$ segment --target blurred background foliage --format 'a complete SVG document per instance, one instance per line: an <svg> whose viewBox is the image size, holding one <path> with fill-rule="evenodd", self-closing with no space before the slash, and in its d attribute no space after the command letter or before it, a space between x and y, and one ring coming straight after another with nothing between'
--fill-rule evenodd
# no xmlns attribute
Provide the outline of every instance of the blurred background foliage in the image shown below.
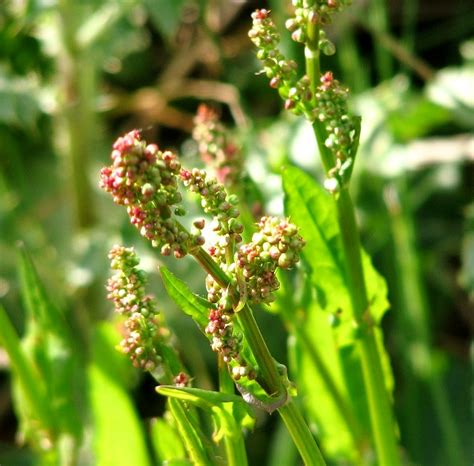
<svg viewBox="0 0 474 466"><path fill-rule="evenodd" d="M215 104L243 147L252 188L268 213L282 213L281 166L292 162L318 177L322 175L310 125L282 112L280 99L268 86L266 78L254 75L259 68L247 34L251 10L268 7L282 27L290 5L286 0L125 0L121 1L9 0L0 2L0 299L20 335L31 333L31 311L21 295L18 243L23 243L31 255L49 297L72 327L74 343L61 350L98 361L97 367L107 367L109 378L98 370L90 376L98 383L88 392L92 415L85 421L78 418L86 403L77 373L71 380L79 390L75 415L86 427L84 444L94 445L93 432L114 430L114 437L98 436L104 442L95 449L96 464L149 464L158 424L148 422L163 411L163 401L154 393L152 381L131 370L112 350L119 338L107 319L111 313L103 290L108 271L107 250L117 240L138 248L144 267L153 274L151 287L176 333L185 337L179 347L199 386L210 387L214 382L213 356L191 322L177 314L156 277L156 267L162 259L133 231L123 210L115 207L97 188L98 170L108 159L111 143L125 131L141 127L146 138L180 151L187 165L200 163L191 136L195 111L200 102ZM383 323L395 377L395 404L405 456L415 464L444 466L450 450L461 445L462 455L472 454L472 420L469 413L470 397L469 345L474 323L472 304L474 296L474 7L469 0L356 0L328 31L339 52L322 64L353 90L352 107L362 115L362 136L354 185L364 246L388 281L391 309ZM39 464L37 455L21 443L18 406L12 393L8 358L0 348L0 465ZM288 443L275 418L261 415L248 446L250 464L287 465L296 464ZM285 362L285 330L274 315L259 316L276 356ZM202 275L186 260L171 265L195 290L202 286ZM123 443L143 457L106 458L106 452ZM285 35L281 44L286 54L302 62L302 51ZM123 416L110 419L114 409Z"/></svg>

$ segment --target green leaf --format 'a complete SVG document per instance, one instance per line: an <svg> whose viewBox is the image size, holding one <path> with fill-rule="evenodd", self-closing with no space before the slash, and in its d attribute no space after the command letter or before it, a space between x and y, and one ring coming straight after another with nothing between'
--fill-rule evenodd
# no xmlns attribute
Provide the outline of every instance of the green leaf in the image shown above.
<svg viewBox="0 0 474 466"><path fill-rule="evenodd" d="M316 289L318 302L322 308L332 314L338 325L335 327L339 346L352 343L357 336L353 327L353 317L346 279L342 246L339 231L336 208L333 198L308 175L303 171L295 167L287 167L283 174L283 181L285 193L285 202L287 214L300 229L301 234L307 243L302 253L303 260L310 270L309 275L311 282ZM368 255L362 250L362 259L372 317L378 325L388 307L386 282L374 268Z"/></svg>
<svg viewBox="0 0 474 466"><path fill-rule="evenodd" d="M354 397L359 395L350 389L353 383L346 384L347 375L344 371L340 351L336 343L333 330L326 314L315 302L305 308L305 319L301 329L304 335L295 334L296 338L289 339L290 370L298 388L299 394L304 402L306 414L317 426L318 434L328 458L342 458L353 463L357 455L354 437L350 430L350 426L345 414L338 405L332 389L328 384L325 377L329 377L342 397L343 402L348 408L349 416L362 426L365 424L356 418L353 401L349 394L349 389ZM327 374L319 368L321 363L326 368ZM360 374L360 370L356 370L356 374Z"/></svg>
<svg viewBox="0 0 474 466"><path fill-rule="evenodd" d="M39 90L37 84L32 80L17 78L9 79L4 77L0 79L0 122L10 125L17 126L29 131L36 130L36 123L41 113L38 96Z"/></svg>
<svg viewBox="0 0 474 466"><path fill-rule="evenodd" d="M92 361L88 368L88 393L91 405L91 413L93 425L93 447L95 455L95 463L99 464L119 466L149 466L150 462L143 429L130 397L119 380L117 380L113 373L105 370L111 360L113 360L118 356L113 348L101 344L102 334L96 331L93 336Z"/></svg>
<svg viewBox="0 0 474 466"><path fill-rule="evenodd" d="M183 312L192 317L202 330L208 324L208 312L210 305L207 301L194 294L184 282L179 279L165 267L161 265L160 270L161 276L166 289L169 295Z"/></svg>
<svg viewBox="0 0 474 466"><path fill-rule="evenodd" d="M387 119L388 128L398 142L406 142L426 135L442 125L444 125L452 120L452 115L448 110L424 97L412 95L406 95L399 108L389 113Z"/></svg>
<svg viewBox="0 0 474 466"><path fill-rule="evenodd" d="M82 435L83 417L83 410L79 407L85 402L83 398L85 375L84 359L81 355L79 344L69 326L64 314L54 305L48 296L29 256L25 248L20 246L18 257L18 266L22 295L26 310L27 330L23 339L23 347L37 368L40 375L45 384L50 409L57 421L59 433L75 437L78 444Z"/></svg>
<svg viewBox="0 0 474 466"><path fill-rule="evenodd" d="M232 402L239 403L244 403L241 397L236 395L213 391L187 387L179 387L173 386L161 385L155 388L159 394L189 402L202 408L211 409L214 405L219 404Z"/></svg>
<svg viewBox="0 0 474 466"><path fill-rule="evenodd" d="M213 436L214 441L218 442L224 438L234 445L233 452L239 459L237 464L246 464L246 455L243 447L242 428L253 428L254 421L253 416L250 414L248 405L244 402L242 398L234 394L204 390L195 388L168 386L162 386L156 388L157 392L161 394L184 402L188 402L210 413L215 425L215 430Z"/></svg>
<svg viewBox="0 0 474 466"><path fill-rule="evenodd" d="M333 199L325 190L319 187L310 176L303 171L295 167L287 167L283 173L283 183L285 194L286 213L300 229L301 234L307 243L302 253L303 260L310 270L310 279L317 292L318 301L322 307L332 313L336 313L339 309L343 309L343 319L348 320L350 316L350 302L347 290L343 256L340 243L336 212Z"/></svg>
<svg viewBox="0 0 474 466"><path fill-rule="evenodd" d="M169 402L169 408L175 420L182 439L194 465L199 466L206 466L211 464L208 457L206 450L203 444L204 437L198 432L197 426L195 421L185 407L182 401L170 397Z"/></svg>
<svg viewBox="0 0 474 466"><path fill-rule="evenodd" d="M18 252L18 268L22 297L28 315L35 319L41 327L55 333L63 335L65 339L69 339L71 335L68 327L65 321L64 316L48 297L25 247L21 245Z"/></svg>
<svg viewBox="0 0 474 466"><path fill-rule="evenodd" d="M151 427L151 440L157 457L160 462L168 462L165 464L175 464L170 461L184 461L186 465L190 465L189 461L186 458L185 450L182 442L175 428L168 422L161 418L156 418L152 420Z"/></svg>
<svg viewBox="0 0 474 466"><path fill-rule="evenodd" d="M287 214L300 229L300 233L307 242L302 254L303 261L308 271L310 280L316 291L316 301L311 303L306 296L306 305L303 310L304 320L295 324L301 327L300 336L293 351L292 359L296 367L297 384L307 404L308 412L318 425L325 450L335 457L342 455L352 462L356 454L354 439L370 431L366 398L357 346L358 330L355 326L350 297L347 287L343 253L334 199L305 172L295 167L288 167L283 174L283 181ZM362 251L362 258L372 317L376 325L375 331L384 366L385 384L390 391L393 387L392 374L387 354L383 348L381 330L377 327L388 307L386 282L375 270L368 255ZM291 295L283 306L301 312ZM336 404L328 378L339 393L342 403ZM347 416L353 420L352 437L348 430ZM294 317L287 314L286 319Z"/></svg>
<svg viewBox="0 0 474 466"><path fill-rule="evenodd" d="M7 353L9 357L10 364L21 388L22 397L27 400L28 406L26 410L34 413L34 417L40 421L42 429L52 430L54 423L51 414L49 401L46 395L46 391L43 380L38 374L21 345L21 342L4 308L0 304L0 343Z"/></svg>

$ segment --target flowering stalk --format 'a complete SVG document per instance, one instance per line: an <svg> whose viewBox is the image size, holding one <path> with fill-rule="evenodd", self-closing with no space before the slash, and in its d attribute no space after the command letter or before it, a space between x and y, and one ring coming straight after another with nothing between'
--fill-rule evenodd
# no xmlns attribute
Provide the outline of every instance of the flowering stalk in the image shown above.
<svg viewBox="0 0 474 466"><path fill-rule="evenodd" d="M123 325L124 337L119 346L120 350L129 356L134 366L149 372L159 382L165 384L173 384L177 386L188 386L190 380L170 342L170 332L165 325L161 314L157 311L154 299L145 293L146 277L144 272L138 268L139 260L133 248L126 248L122 246L114 246L109 253L112 269L116 272L107 282L108 299L114 303L115 311L126 319Z"/></svg>
<svg viewBox="0 0 474 466"><path fill-rule="evenodd" d="M276 88L285 100L285 108L297 114L302 114L311 122L327 178L323 186L335 197L352 309L356 323L362 330L359 344L362 368L367 395L373 437L380 465L395 466L399 464L399 457L390 402L385 388L381 361L376 345L360 252L360 241L354 209L348 187L357 150L360 130L360 119L349 114L347 103L348 92L333 76L331 72L321 73L320 52L329 55L335 53L335 46L326 38L323 26L329 23L333 14L349 4L351 0L293 0L296 14L285 23L294 40L305 45L306 75L298 79L294 64L286 60L278 49L279 35L267 10L258 10L252 14L253 24L249 36L258 48L257 56L263 61L264 72L270 80L270 86ZM301 92L302 85L306 91Z"/></svg>
<svg viewBox="0 0 474 466"><path fill-rule="evenodd" d="M107 282L108 299L114 303L115 311L126 318L123 325L124 337L119 346L120 350L129 356L134 366L150 373L159 384L173 385L180 388L190 386L190 377L185 371L177 354L170 342L170 332L165 325L161 314L157 311L154 299L145 293L146 277L145 273L138 268L139 260L133 248L127 248L120 246L114 246L109 253L112 269L116 272ZM170 399L168 406L170 411L174 418L193 463L200 466L206 466L210 464L209 456L197 434L197 425L192 412L188 413L189 409L181 400Z"/></svg>
<svg viewBox="0 0 474 466"><path fill-rule="evenodd" d="M101 170L101 187L112 195L117 204L126 206L131 221L147 239L165 255L174 254L177 259L191 253L207 272L206 284L210 306L208 323L204 330L211 342L211 347L227 365L229 372L246 401L270 411L278 409L307 465L325 465L317 445L296 406L287 393L288 379L278 369L261 334L249 304L273 301L272 293L279 285L275 274L278 268L288 269L297 263L299 253L304 243L296 227L287 221L269 217L262 218L250 243L242 244L242 231L236 197L228 194L222 184L207 176L206 171L182 169L176 155L168 151L160 151L156 145L147 145L136 130L117 140L112 151L112 165ZM190 233L176 218L185 214L177 187L179 179L189 191L199 194L204 211L213 217L211 227L218 239L212 244L207 244L202 232L206 225L204 218L193 221L193 229ZM136 363L151 368L157 363L150 345L145 344ZM114 282L108 286L113 300L128 311L136 304L134 299L124 301ZM135 264L133 260L129 264L125 260L126 275L131 273ZM140 292L133 295L142 301L145 311L150 312ZM258 384L265 391L265 397L257 391ZM251 355L244 349L243 340L250 349ZM133 291L136 282L138 278L131 281ZM133 354L136 354L136 345L133 340ZM132 316L137 311L133 307Z"/></svg>

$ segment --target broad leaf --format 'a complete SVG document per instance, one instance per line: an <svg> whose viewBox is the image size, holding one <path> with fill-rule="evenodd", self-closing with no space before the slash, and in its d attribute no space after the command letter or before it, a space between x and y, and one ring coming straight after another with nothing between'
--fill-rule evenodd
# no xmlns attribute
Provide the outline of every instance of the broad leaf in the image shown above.
<svg viewBox="0 0 474 466"><path fill-rule="evenodd" d="M165 39L170 40L175 33L181 19L181 12L184 4L184 0L175 0L171 1L165 0L146 0L145 5L149 13L151 20L159 32L162 33Z"/></svg>
<svg viewBox="0 0 474 466"><path fill-rule="evenodd" d="M294 301L293 293L289 290L291 304L283 303L284 309L292 308L305 318L296 324L299 328L292 357L293 363L296 367L297 382L312 418L317 422L324 448L335 458L341 456L352 461L356 454L354 439L364 437L370 430L366 397L357 343L358 332L355 328L351 303L346 281L344 258L340 236L335 203L331 196L303 171L295 167L288 167L283 174L287 214L298 227L307 244L303 250L303 261L309 272L309 278L316 291L316 301L305 298L305 308L300 308ZM367 254L362 251L362 258L372 317L377 326L388 306L386 283L373 267ZM381 330L376 326L375 333L384 367L386 387L391 391L393 383L388 357L383 348ZM335 403L334 390L338 391L341 403ZM288 312L285 317L292 320Z"/></svg>
<svg viewBox="0 0 474 466"><path fill-rule="evenodd" d="M300 232L307 244L303 250L303 259L310 270L309 276L312 284L316 288L318 302L322 308L332 314L339 324L336 328L339 345L350 344L355 337L353 330L353 317L349 295L347 287L343 253L337 220L337 214L333 198L308 175L303 171L295 167L288 167L283 174L286 210L292 221L300 228ZM367 254L363 252L362 257L365 276L372 317L377 325L381 319L388 306L386 297L387 291L385 281L373 267Z"/></svg>
<svg viewBox="0 0 474 466"><path fill-rule="evenodd" d="M149 466L150 462L144 436L144 431L130 397L117 377L114 376L114 371L110 372L106 369L110 363L120 356L113 347L102 344L103 334L99 331L95 331L93 337L92 361L88 369L88 392L91 405L93 428L93 448L95 456L95 463L99 464L119 466Z"/></svg>

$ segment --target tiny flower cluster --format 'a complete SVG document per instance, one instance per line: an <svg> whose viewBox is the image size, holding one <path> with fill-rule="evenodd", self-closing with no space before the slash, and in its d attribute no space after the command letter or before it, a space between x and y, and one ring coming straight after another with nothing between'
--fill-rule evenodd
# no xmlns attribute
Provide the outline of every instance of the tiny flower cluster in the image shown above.
<svg viewBox="0 0 474 466"><path fill-rule="evenodd" d="M240 213L237 208L238 202L237 196L233 195L228 195L223 185L214 178L208 177L206 171L195 168L191 170L181 169L180 176L185 186L192 192L199 194L204 212L214 217L211 225L212 229L219 237L219 242L210 249L211 254L215 257L225 256L226 249L232 245L242 241L241 234L243 230L243 226L238 220ZM198 230L202 230L205 225L204 219L199 219L194 222L194 227Z"/></svg>
<svg viewBox="0 0 474 466"><path fill-rule="evenodd" d="M226 305L219 303L216 309L212 309L209 314L209 322L205 329L206 334L210 336L212 350L221 355L224 362L231 367L231 376L237 381L242 377L246 377L253 380L256 376L256 371L250 367L241 354L241 342L242 336L235 333L232 318L232 307L230 304Z"/></svg>
<svg viewBox="0 0 474 466"><path fill-rule="evenodd" d="M257 58L262 61L265 74L270 80L270 86L276 89L285 101L285 108L296 114L306 114L310 119L312 94L309 87L309 79L305 76L298 80L297 73L297 64L292 60L286 60L282 53L278 50L278 45L280 41L280 36L272 19L268 10L262 9L255 11L252 15L253 23L252 28L249 32L249 36L252 42L258 47Z"/></svg>
<svg viewBox="0 0 474 466"><path fill-rule="evenodd" d="M341 11L352 3L352 0L292 0L292 3L295 8L295 18L297 22L300 18L308 20L313 23L323 26L331 23L332 19L331 16L335 13Z"/></svg>
<svg viewBox="0 0 474 466"><path fill-rule="evenodd" d="M352 149L357 131L355 118L350 115L347 102L348 98L348 89L340 85L331 72L327 72L321 76L320 82L313 94L310 89L310 80L306 75L297 81L296 67L292 67L292 74L281 78L281 63L287 63L278 48L279 35L267 10L257 10L253 15L253 27L248 34L258 48L257 57L263 61L264 71L271 80L270 85L278 89L280 94L285 100L285 108L296 114L303 114L308 120L324 124L326 135L324 143L332 154L335 166L330 167L325 185L326 189L335 195L350 175L352 167ZM322 25L329 23L331 14L340 10L351 2L336 0L309 1L305 0L294 0L295 16L286 22L286 26L292 33L292 38L298 42L309 43L310 39L307 34L308 23ZM318 47L327 55L335 52L334 45L327 39L323 28L317 28L319 35Z"/></svg>
<svg viewBox="0 0 474 466"><path fill-rule="evenodd" d="M112 194L115 203L126 206L131 221L145 238L149 239L154 247L159 247L164 255L168 255L172 253L179 258L184 256L192 243L192 238L180 228L173 216L173 206L181 202L181 196L177 187L177 176L181 168L175 154L170 151L161 152L155 144L146 145L141 139L140 131L134 130L115 141L111 155L112 165L101 170L101 188ZM184 215L183 209L177 206L174 210L174 215Z"/></svg>
<svg viewBox="0 0 474 466"><path fill-rule="evenodd" d="M285 27L291 32L291 37L295 42L304 43L309 40L307 29L308 23L322 26L330 22L330 18L329 14L335 12L334 8L328 8L327 6L319 4L310 8L306 7L296 7L293 17L289 18L285 23ZM318 48L326 55L333 55L336 51L335 46L327 37L324 29L320 28L318 31Z"/></svg>
<svg viewBox="0 0 474 466"><path fill-rule="evenodd" d="M205 330L211 341L212 349L220 354L229 367L234 380L246 377L251 379L256 377L256 372L242 355L242 336L236 331L233 320L236 295L247 296L250 303L273 302L272 292L280 286L275 274L277 268L288 269L298 262L298 255L304 243L293 224L271 217L263 217L250 243L242 245L243 225L239 222L238 197L227 193L225 187L214 178L208 177L206 171L195 168L191 170L181 168L176 156L168 152L160 152L155 145L146 145L137 132L130 132L114 144L113 165L102 170L101 183L102 187L113 194L115 202L125 206L133 214L138 207L147 216L156 216L154 223L152 218L145 217L150 224L144 225L150 233L150 239L157 245L161 245L161 252L168 255L172 249L176 258L186 251L200 258L203 254L197 249L206 243L202 234L206 221L202 218L194 220L193 231L188 232L172 217L171 210L183 210L178 204L181 198L177 190L176 179L181 180L187 189L199 195L204 212L213 217L211 228L216 234L216 241L207 245L211 260L228 276L229 286L223 288L221 280L209 273L205 280L209 302L213 304ZM137 367L153 370L158 366L161 360L157 350L162 327L152 299L144 293L145 276L137 268L138 260L133 250L117 247L111 251L112 268L118 271L108 282L109 299L114 301L117 311L127 316L126 327L128 333L121 345ZM174 377L175 384L182 384L187 378L178 375ZM170 238L171 233L175 234L172 242Z"/></svg>
<svg viewBox="0 0 474 466"><path fill-rule="evenodd" d="M243 160L236 144L229 139L226 129L220 121L217 112L211 107L203 104L198 107L197 115L194 120L193 138L198 145L198 151L203 161L214 169L218 180L227 187L231 187L235 185L241 176L242 172L242 164Z"/></svg>
<svg viewBox="0 0 474 466"><path fill-rule="evenodd" d="M275 300L272 293L280 287L275 274L277 267L288 269L295 265L299 259L299 254L305 243L299 234L296 226L284 220L283 221L275 217L263 217L258 224L258 232L254 233L251 242L240 247L236 254L236 264L242 271L246 284L247 292L250 302L255 303L263 302L269 303Z"/></svg>
<svg viewBox="0 0 474 466"><path fill-rule="evenodd" d="M153 299L145 293L146 278L144 273L137 268L139 260L133 249L115 245L108 254L111 261L111 268L117 272L107 282L108 297L114 304L116 312L123 315L127 318L124 325L126 334L120 345L121 349L128 355L135 367L150 371L155 370L162 361L156 350L160 336L160 320Z"/></svg>
<svg viewBox="0 0 474 466"><path fill-rule="evenodd" d="M124 337L120 344L120 349L129 356L134 366L153 373L161 378L164 373L163 382L168 383L174 382L178 386L184 386L190 383L189 377L185 372L181 371L173 377L168 363L173 357L173 367L180 367L179 359L171 347L170 340L170 333L164 324L163 320L156 308L156 304L152 297L145 293L146 274L138 268L139 260L133 248L126 248L122 246L114 246L109 253L112 269L116 272L107 282L108 299L114 303L115 311L127 318L123 326L125 333ZM160 353L160 349L166 346L170 348L165 359Z"/></svg>
<svg viewBox="0 0 474 466"><path fill-rule="evenodd" d="M317 116L318 120L324 123L328 136L325 142L326 147L331 150L336 160L345 161L350 155L350 151L352 144L352 137L355 127L353 120L349 115L347 100L348 98L348 89L341 86L338 80L334 79L332 72L327 72L319 78L321 83L316 93L316 98L318 102L318 112Z"/></svg>

